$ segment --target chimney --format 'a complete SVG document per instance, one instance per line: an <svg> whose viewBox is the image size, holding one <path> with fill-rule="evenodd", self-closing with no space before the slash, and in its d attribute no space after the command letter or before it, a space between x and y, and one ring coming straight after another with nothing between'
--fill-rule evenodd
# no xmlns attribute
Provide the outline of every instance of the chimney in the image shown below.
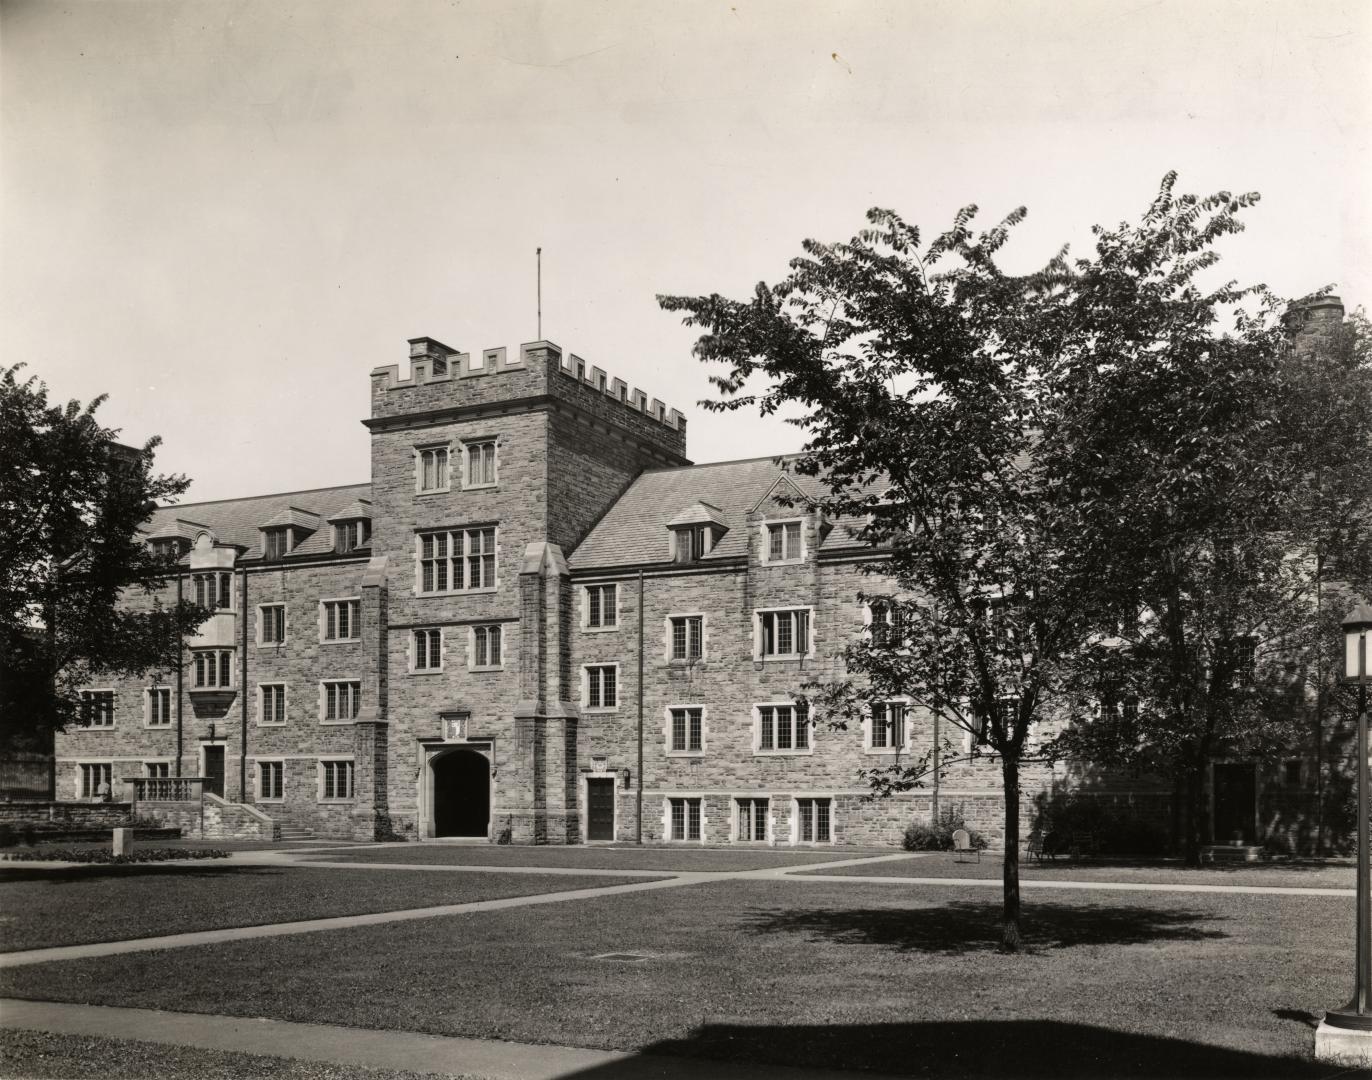
<svg viewBox="0 0 1372 1080"><path fill-rule="evenodd" d="M424 361L428 361L426 366L428 373L434 376L448 375L448 361L450 356L455 355L457 351L432 338L421 337L409 340L411 365L412 373L417 373L418 364Z"/></svg>
<svg viewBox="0 0 1372 1080"><path fill-rule="evenodd" d="M1282 320L1287 331L1297 342L1325 337L1342 324L1345 313L1344 305L1338 295L1327 294L1293 301Z"/></svg>

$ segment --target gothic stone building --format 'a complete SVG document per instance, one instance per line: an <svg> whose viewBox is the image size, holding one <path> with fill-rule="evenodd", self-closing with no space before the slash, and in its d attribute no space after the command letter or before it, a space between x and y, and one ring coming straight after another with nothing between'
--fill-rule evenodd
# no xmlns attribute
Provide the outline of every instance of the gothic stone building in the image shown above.
<svg viewBox="0 0 1372 1080"><path fill-rule="evenodd" d="M698 465L688 462L684 417L546 341L467 354L421 337L410 342L410 376L389 365L371 372L371 484L161 508L148 525L148 540L180 557L175 589L216 610L187 645L183 669L145 682L90 687L87 724L58 736L58 799L92 799L106 780L118 796L126 777L206 776L211 804L246 802L268 827L354 839L468 837L560 844L616 840L773 844L896 844L910 819L930 813L932 789L874 802L858 772L900 754L924 755L935 737L931 719L896 703L854 731L813 724L794 700L804 682L839 674L841 647L872 618L858 603L862 552L843 525L794 508L813 481L790 473L778 458ZM1000 830L999 767L990 762L956 764L943 776L941 795L994 841ZM1025 806L1055 781L1047 766L1026 765ZM1113 794L1165 815L1167 793L1147 788Z"/></svg>

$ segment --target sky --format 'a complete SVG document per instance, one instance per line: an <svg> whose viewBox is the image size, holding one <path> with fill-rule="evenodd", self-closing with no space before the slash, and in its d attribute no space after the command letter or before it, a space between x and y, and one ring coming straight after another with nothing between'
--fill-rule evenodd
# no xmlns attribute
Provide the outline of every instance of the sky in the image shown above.
<svg viewBox="0 0 1372 1080"><path fill-rule="evenodd" d="M345 0L180 2L0 0L0 364L24 363L61 399L110 395L99 415L133 444L160 434L159 468L193 478L186 502L366 481L369 370L408 361L407 338L429 335L465 352L537 339L535 248L542 247L542 335L686 413L693 460L729 460L797 449L802 433L778 420L701 411L711 370L691 357L693 333L655 303L657 293L747 293L758 280L778 280L805 238L848 239L877 205L935 231L971 202L988 225L1021 204L1030 211L1005 252L1011 269L1039 266L1064 243L1085 254L1092 226L1138 218L1167 170L1180 172L1179 191L1260 191L1245 233L1223 241L1224 274L1293 297L1332 284L1348 306L1372 305L1372 3L1290 0L849 2Z"/></svg>

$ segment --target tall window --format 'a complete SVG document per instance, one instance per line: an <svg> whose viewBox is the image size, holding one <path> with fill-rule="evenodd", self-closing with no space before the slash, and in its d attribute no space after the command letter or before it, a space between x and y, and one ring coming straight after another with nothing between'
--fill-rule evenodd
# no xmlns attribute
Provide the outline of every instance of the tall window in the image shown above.
<svg viewBox="0 0 1372 1080"><path fill-rule="evenodd" d="M613 665L589 665L584 668L586 682L585 707L596 709L612 709L618 707L617 688L617 667Z"/></svg>
<svg viewBox="0 0 1372 1080"><path fill-rule="evenodd" d="M809 652L809 612L806 608L760 612L758 617L760 630L759 657L795 657L802 656Z"/></svg>
<svg viewBox="0 0 1372 1080"><path fill-rule="evenodd" d="M496 484L496 442L491 440L463 444L467 461L466 487L490 486Z"/></svg>
<svg viewBox="0 0 1372 1080"><path fill-rule="evenodd" d="M670 659L676 661L690 661L699 660L703 654L703 616L673 616L669 618L670 636Z"/></svg>
<svg viewBox="0 0 1372 1080"><path fill-rule="evenodd" d="M354 599L321 601L322 613L322 640L328 642L360 640L360 600Z"/></svg>
<svg viewBox="0 0 1372 1080"><path fill-rule="evenodd" d="M472 644L472 666L476 668L499 668L502 663L502 629L500 625L474 626Z"/></svg>
<svg viewBox="0 0 1372 1080"><path fill-rule="evenodd" d="M870 632L872 644L880 647L897 646L903 643L905 636L903 622L903 609L897 601L889 599L881 599L870 602L871 617Z"/></svg>
<svg viewBox="0 0 1372 1080"><path fill-rule="evenodd" d="M759 752L785 752L806 751L810 750L810 724L807 706L801 704L757 705L758 726L756 744Z"/></svg>
<svg viewBox="0 0 1372 1080"><path fill-rule="evenodd" d="M233 654L227 650L198 650L193 653L193 688L202 689L213 689L228 688L232 686L232 664Z"/></svg>
<svg viewBox="0 0 1372 1080"><path fill-rule="evenodd" d="M342 722L355 719L359 712L361 684L358 680L331 680L323 683L323 721L328 722Z"/></svg>
<svg viewBox="0 0 1372 1080"><path fill-rule="evenodd" d="M438 671L442 669L442 629L416 629L412 635L412 670L417 672L424 671Z"/></svg>
<svg viewBox="0 0 1372 1080"><path fill-rule="evenodd" d="M260 703L259 718L259 724L284 724L286 720L286 685L281 683L259 684Z"/></svg>
<svg viewBox="0 0 1372 1080"><path fill-rule="evenodd" d="M259 606L259 622L260 642L264 645L279 645L284 643L286 627L286 608L284 604L267 604Z"/></svg>
<svg viewBox="0 0 1372 1080"><path fill-rule="evenodd" d="M418 537L419 553L419 575L416 589L421 595L492 588L496 585L496 527L491 527L424 533Z"/></svg>
<svg viewBox="0 0 1372 1080"><path fill-rule="evenodd" d="M82 690L81 695L81 723L87 727L114 727L114 707L115 695L113 690Z"/></svg>
<svg viewBox="0 0 1372 1080"><path fill-rule="evenodd" d="M258 777L259 781L258 798L262 800L283 800L284 784L284 761L258 761Z"/></svg>
<svg viewBox="0 0 1372 1080"><path fill-rule="evenodd" d="M669 800L670 812L670 840L701 840L701 798L673 798Z"/></svg>
<svg viewBox="0 0 1372 1080"><path fill-rule="evenodd" d="M831 822L831 800L827 798L803 798L797 800L797 839L801 842L827 843L832 841Z"/></svg>
<svg viewBox="0 0 1372 1080"><path fill-rule="evenodd" d="M152 727L163 727L168 726L172 723L171 702L171 689L167 687L152 687L147 690L147 726Z"/></svg>
<svg viewBox="0 0 1372 1080"><path fill-rule="evenodd" d="M102 784L112 787L112 763L82 763L80 767L80 798L95 798L100 792L100 788Z"/></svg>
<svg viewBox="0 0 1372 1080"><path fill-rule="evenodd" d="M736 800L737 837L738 841L766 841L767 831L769 800L764 798L741 798Z"/></svg>
<svg viewBox="0 0 1372 1080"><path fill-rule="evenodd" d="M766 561L770 563L796 561L802 558L801 522L785 522L767 525L767 554Z"/></svg>
<svg viewBox="0 0 1372 1080"><path fill-rule="evenodd" d="M591 629L611 629L617 627L617 583L598 585L589 585L585 587L586 614L586 628Z"/></svg>
<svg viewBox="0 0 1372 1080"><path fill-rule="evenodd" d="M702 750L703 709L696 707L683 707L670 709L671 727L671 740L670 747L673 752L698 752Z"/></svg>
<svg viewBox="0 0 1372 1080"><path fill-rule="evenodd" d="M320 762L320 798L325 801L351 800L354 796L354 763L350 761L332 761L326 760Z"/></svg>
<svg viewBox="0 0 1372 1080"><path fill-rule="evenodd" d="M449 451L446 446L420 450L417 455L418 489L421 492L448 490L449 486L448 475L448 465Z"/></svg>
<svg viewBox="0 0 1372 1080"><path fill-rule="evenodd" d="M232 575L227 572L216 572L192 575L194 600L197 605L211 610L232 608Z"/></svg>
<svg viewBox="0 0 1372 1080"><path fill-rule="evenodd" d="M897 702L887 702L873 704L870 721L870 749L900 749L905 743L905 704Z"/></svg>

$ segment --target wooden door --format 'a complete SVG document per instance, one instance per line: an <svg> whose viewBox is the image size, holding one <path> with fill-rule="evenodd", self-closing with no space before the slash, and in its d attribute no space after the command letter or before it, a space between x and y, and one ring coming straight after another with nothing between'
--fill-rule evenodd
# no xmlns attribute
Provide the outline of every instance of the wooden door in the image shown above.
<svg viewBox="0 0 1372 1080"><path fill-rule="evenodd" d="M225 777L225 754L224 747L207 745L203 747L204 752L205 772L206 779L205 790L220 797L224 797Z"/></svg>
<svg viewBox="0 0 1372 1080"><path fill-rule="evenodd" d="M588 819L587 840L614 840L615 811L614 778L587 778Z"/></svg>

